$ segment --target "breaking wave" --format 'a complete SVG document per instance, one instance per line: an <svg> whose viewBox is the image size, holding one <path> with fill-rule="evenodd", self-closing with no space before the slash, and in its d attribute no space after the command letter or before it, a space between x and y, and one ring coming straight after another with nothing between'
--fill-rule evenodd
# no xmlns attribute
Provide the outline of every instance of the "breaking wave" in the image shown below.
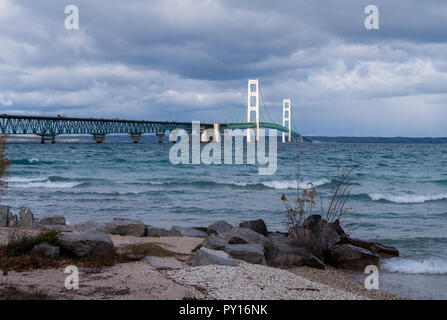
<svg viewBox="0 0 447 320"><path fill-rule="evenodd" d="M269 188L278 189L296 189L297 187L297 181L296 181L290 180L292 181L276 181L262 182L263 185ZM300 188L309 188L311 183L314 186L320 186L331 183L331 180L323 178L315 181L306 181L302 182L299 184Z"/></svg>
<svg viewBox="0 0 447 320"><path fill-rule="evenodd" d="M423 203L429 201L434 201L447 199L447 193L432 195L412 195L408 194L396 195L387 195L375 193L367 195L373 200L377 201L379 200L383 200L396 203Z"/></svg>
<svg viewBox="0 0 447 320"><path fill-rule="evenodd" d="M447 261L438 259L431 259L415 260L399 258L395 258L393 259L385 260L381 265L382 269L386 271L394 273L417 274L447 274Z"/></svg>
<svg viewBox="0 0 447 320"><path fill-rule="evenodd" d="M46 180L48 181L41 181L25 183L21 183L14 185L15 187L20 188L72 188L81 184L83 183L79 182L54 182L50 181Z"/></svg>
<svg viewBox="0 0 447 320"><path fill-rule="evenodd" d="M54 162L46 161L41 161L37 158L31 158L29 159L15 159L11 160L11 164L28 165L49 164L51 164Z"/></svg>

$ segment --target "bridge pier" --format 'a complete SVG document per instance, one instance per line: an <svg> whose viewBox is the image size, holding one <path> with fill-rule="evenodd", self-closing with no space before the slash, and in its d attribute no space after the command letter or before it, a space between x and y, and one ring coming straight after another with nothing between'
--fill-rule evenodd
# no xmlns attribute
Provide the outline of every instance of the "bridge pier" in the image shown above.
<svg viewBox="0 0 447 320"><path fill-rule="evenodd" d="M213 129L206 129L200 132L200 142L203 143L217 142L214 136L214 134Z"/></svg>
<svg viewBox="0 0 447 320"><path fill-rule="evenodd" d="M221 141L221 135L219 123L214 123L212 129L209 129L201 130L200 135L200 142L205 143L213 142L216 143L220 143Z"/></svg>
<svg viewBox="0 0 447 320"><path fill-rule="evenodd" d="M131 135L131 140L132 138L133 143L138 143L142 137L141 135Z"/></svg>
<svg viewBox="0 0 447 320"><path fill-rule="evenodd" d="M161 145L162 141L162 140L165 135L164 133L156 133L156 135L158 138L158 143L160 143Z"/></svg>
<svg viewBox="0 0 447 320"><path fill-rule="evenodd" d="M41 136L41 144L44 144L46 140L47 141L51 141L52 145L53 144L56 142L55 137L56 136Z"/></svg>
<svg viewBox="0 0 447 320"><path fill-rule="evenodd" d="M214 133L213 142L220 143L221 141L221 135L219 125L219 123L214 123Z"/></svg>
<svg viewBox="0 0 447 320"><path fill-rule="evenodd" d="M106 139L105 135L93 135L93 140L97 143L99 144L103 142L104 140L105 142L105 137Z"/></svg>
<svg viewBox="0 0 447 320"><path fill-rule="evenodd" d="M282 132L282 143L286 143L286 134L288 137L288 142L292 142L291 125L291 100L289 99L283 99L283 120L282 124L285 128L287 124L288 132L286 133L287 132Z"/></svg>
<svg viewBox="0 0 447 320"><path fill-rule="evenodd" d="M256 137L256 142L260 141L259 140L259 122L260 124L259 117L259 79L248 79L248 108L247 121L248 123L252 122L252 116L251 114L253 110L255 113L255 119L256 127L255 131ZM252 141L251 133L253 129L247 128L246 133L247 131L247 143L253 142Z"/></svg>

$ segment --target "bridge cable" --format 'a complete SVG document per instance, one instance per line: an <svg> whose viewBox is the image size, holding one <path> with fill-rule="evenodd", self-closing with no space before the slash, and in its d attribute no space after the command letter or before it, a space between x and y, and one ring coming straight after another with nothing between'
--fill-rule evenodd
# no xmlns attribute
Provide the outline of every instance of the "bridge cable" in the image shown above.
<svg viewBox="0 0 447 320"><path fill-rule="evenodd" d="M270 116L270 115L267 108L265 104L265 101L261 90L261 86L259 86L259 90L261 97L264 108L266 111L267 115L270 120L270 122L274 123L274 122Z"/></svg>

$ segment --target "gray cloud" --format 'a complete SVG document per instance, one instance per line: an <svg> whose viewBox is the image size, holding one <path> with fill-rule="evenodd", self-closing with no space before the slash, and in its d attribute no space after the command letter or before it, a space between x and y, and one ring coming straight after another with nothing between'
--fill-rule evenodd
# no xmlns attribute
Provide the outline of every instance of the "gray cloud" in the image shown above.
<svg viewBox="0 0 447 320"><path fill-rule="evenodd" d="M157 120L172 120L243 121L246 114L246 82L249 77L259 77L266 104L273 119L280 122L282 98L291 98L297 129L305 134L332 135L370 135L447 136L447 128L441 119L447 118L447 35L447 3L441 0L415 1L394 0L300 1L170 0L142 1L72 0L66 3L52 0L26 1L0 0L0 106L8 113L47 114L63 113L76 116L118 117ZM380 30L368 31L363 28L364 8L372 3L380 8ZM78 5L80 12L80 30L64 29L64 7L69 4Z"/></svg>

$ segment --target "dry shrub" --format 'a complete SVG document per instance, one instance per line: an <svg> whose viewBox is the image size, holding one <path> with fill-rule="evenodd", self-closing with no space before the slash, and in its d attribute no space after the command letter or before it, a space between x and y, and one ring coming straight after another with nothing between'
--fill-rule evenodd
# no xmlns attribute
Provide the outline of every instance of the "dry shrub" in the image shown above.
<svg viewBox="0 0 447 320"><path fill-rule="evenodd" d="M49 231L40 234L34 237L19 237L16 232L12 232L10 242L6 245L0 247L0 269L2 269L4 274L11 270L21 271L45 268L58 268L70 265L75 265L79 267L96 267L111 266L120 263L127 262L130 260L123 255L112 252L108 252L103 254L80 258L61 254L59 257L48 257L32 251L32 248L39 243L46 242L52 245L58 245L58 237L59 233L55 231Z"/></svg>
<svg viewBox="0 0 447 320"><path fill-rule="evenodd" d="M29 237L19 236L15 229L10 235L9 238L8 244L3 247L2 250L4 254L10 257L19 256L31 251L34 246L41 243L46 242L52 245L57 245L59 233L55 231L49 231L41 233L34 237Z"/></svg>
<svg viewBox="0 0 447 320"><path fill-rule="evenodd" d="M298 246L307 247L315 256L322 257L329 233L328 226L334 223L351 210L351 208L346 207L352 187L350 180L350 176L355 167L349 166L339 168L335 185L330 194L328 208L324 210L323 199L321 193L317 187L311 183L304 184L304 179L302 178L300 164L300 158L301 151L297 158L297 170L296 179L297 183L296 192L296 198L292 201L288 200L285 194L282 194L281 199L286 210L284 223L289 233L293 235L298 241ZM320 214L322 218L319 222L318 226L319 232L316 233L304 227L304 221L315 213L319 201Z"/></svg>

